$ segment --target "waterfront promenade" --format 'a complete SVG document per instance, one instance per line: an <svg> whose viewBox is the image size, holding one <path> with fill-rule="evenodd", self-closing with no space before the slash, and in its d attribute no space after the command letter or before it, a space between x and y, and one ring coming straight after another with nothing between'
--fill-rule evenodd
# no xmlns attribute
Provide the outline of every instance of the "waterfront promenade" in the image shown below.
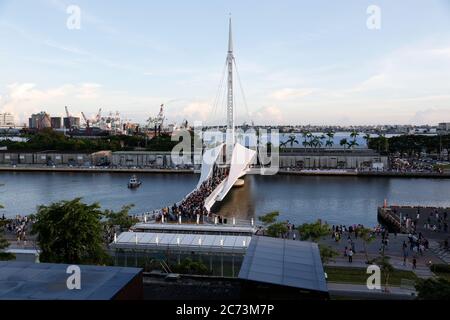
<svg viewBox="0 0 450 320"><path fill-rule="evenodd" d="M10 166L12 165L0 165L0 172L74 172L87 173L91 172L100 173L159 173L182 174L193 174L200 172L190 168L186 169L176 168L158 168L118 167L98 167L58 166L24 165ZM280 175L318 176L328 176L361 177L387 177L410 178L427 178L450 179L450 173L426 172L406 172L384 171L359 171L351 169L331 169L327 170L323 169L319 170L310 169L306 170L300 170L285 168L280 168L277 173Z"/></svg>

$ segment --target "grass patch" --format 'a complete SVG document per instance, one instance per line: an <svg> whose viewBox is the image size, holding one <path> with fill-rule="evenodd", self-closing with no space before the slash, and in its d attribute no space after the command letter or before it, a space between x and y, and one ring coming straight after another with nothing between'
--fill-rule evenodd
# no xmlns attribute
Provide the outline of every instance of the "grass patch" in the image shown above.
<svg viewBox="0 0 450 320"><path fill-rule="evenodd" d="M328 276L327 281L330 282L340 283L359 284L366 284L367 279L369 275L366 272L366 268L342 267L326 266L324 269ZM396 270L390 274L389 280L389 284L393 286L401 286L401 279L416 281L419 279L417 277L412 271ZM383 274L382 276L382 284L384 284Z"/></svg>
<svg viewBox="0 0 450 320"><path fill-rule="evenodd" d="M437 277L438 275L438 277L446 279L448 281L450 281L450 273L442 272L434 272Z"/></svg>

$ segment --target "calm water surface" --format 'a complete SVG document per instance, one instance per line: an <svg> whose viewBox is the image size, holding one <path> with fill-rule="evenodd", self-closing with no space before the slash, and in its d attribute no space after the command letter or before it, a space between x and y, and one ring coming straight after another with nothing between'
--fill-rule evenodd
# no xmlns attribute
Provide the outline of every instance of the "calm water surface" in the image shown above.
<svg viewBox="0 0 450 320"><path fill-rule="evenodd" d="M279 175L281 176L247 176L245 187L232 190L218 210L223 215L249 218L273 211L279 211L283 219L298 223L315 220L321 218L331 223L361 223L368 225L376 225L376 209L386 199L393 204L446 206L450 207L450 179L410 179L354 177L316 177ZM134 204L133 213L141 213L169 205L183 198L196 184L199 175L181 174L139 174L143 184L137 191L127 189L129 174L82 173L0 173L0 203L6 207L0 212L8 216L33 213L38 205L81 197L88 203L99 202L103 208L118 209L125 204Z"/></svg>

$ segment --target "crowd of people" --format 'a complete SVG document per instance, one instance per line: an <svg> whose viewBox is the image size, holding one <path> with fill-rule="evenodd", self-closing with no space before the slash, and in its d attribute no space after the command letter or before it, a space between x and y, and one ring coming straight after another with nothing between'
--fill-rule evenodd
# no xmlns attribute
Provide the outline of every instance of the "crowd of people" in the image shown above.
<svg viewBox="0 0 450 320"><path fill-rule="evenodd" d="M27 240L27 233L30 231L31 225L34 222L27 216L23 216L17 215L16 217L12 219L8 219L8 221L5 225L4 229L7 234L15 235L17 242L22 242L20 241L26 242ZM3 214L1 219L5 221L6 221L6 219Z"/></svg>
<svg viewBox="0 0 450 320"><path fill-rule="evenodd" d="M416 216L410 217L409 214L402 215L402 219L401 223L406 229L415 234L420 226L422 220L424 230L430 230L434 232L440 232L447 233L449 232L448 225L448 213L446 209L441 213L438 209L434 209L427 213L426 220L422 219L421 221L421 216L426 214L421 212L421 208L418 206ZM398 213L396 209L394 209L394 213Z"/></svg>
<svg viewBox="0 0 450 320"><path fill-rule="evenodd" d="M211 177L206 180L195 190L191 193L178 204L175 204L171 207L163 208L159 218L161 220L163 216L165 221L174 221L178 220L180 216L189 221L195 221L198 215L201 217L208 215L208 212L205 207L205 201L217 187L228 175L230 169L224 168L219 168L214 165Z"/></svg>
<svg viewBox="0 0 450 320"><path fill-rule="evenodd" d="M390 171L397 172L434 172L434 169L432 165L428 163L418 160L415 159L409 160L401 158L393 157L390 161Z"/></svg>

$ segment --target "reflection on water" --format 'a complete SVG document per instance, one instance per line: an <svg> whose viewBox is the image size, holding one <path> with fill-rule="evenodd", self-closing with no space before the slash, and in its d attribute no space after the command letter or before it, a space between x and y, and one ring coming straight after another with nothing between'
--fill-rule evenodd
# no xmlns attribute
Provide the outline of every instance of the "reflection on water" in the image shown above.
<svg viewBox="0 0 450 320"><path fill-rule="evenodd" d="M218 209L220 214L248 219L273 211L279 211L282 218L297 223L315 220L320 218L334 224L362 223L368 225L376 225L376 209L386 198L390 203L420 205L450 206L450 180L440 179L414 179L351 177L325 177L280 175L276 176L251 176L245 177L245 187L233 189ZM6 207L1 212L8 216L33 213L38 205L82 196L86 202L99 202L104 208L117 209L126 204L135 204L132 213L140 213L170 205L184 197L196 184L198 176L187 174L139 174L143 183L142 187L136 190L127 189L128 174L31 173L0 173L0 202Z"/></svg>

